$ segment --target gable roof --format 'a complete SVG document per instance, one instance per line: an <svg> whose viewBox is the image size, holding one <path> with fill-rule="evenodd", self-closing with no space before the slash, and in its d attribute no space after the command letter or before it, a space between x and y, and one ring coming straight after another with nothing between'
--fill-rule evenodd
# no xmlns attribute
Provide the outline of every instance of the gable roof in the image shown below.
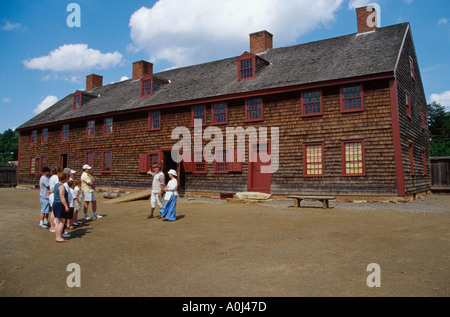
<svg viewBox="0 0 450 317"><path fill-rule="evenodd" d="M90 117L141 109L145 110L160 106L193 102L209 98L223 98L244 93L324 82L391 72L395 71L396 64L409 23L404 23L377 29L373 32L361 34L352 34L334 38L286 47L270 49L259 56L270 63L258 76L251 80L237 81L237 57L229 58L197 65L173 69L151 75L168 80L169 84L165 85L149 98L140 98L140 81L131 79L95 88L89 94L99 96L84 104L76 111L72 110L73 94L70 94L16 129L20 130Z"/></svg>

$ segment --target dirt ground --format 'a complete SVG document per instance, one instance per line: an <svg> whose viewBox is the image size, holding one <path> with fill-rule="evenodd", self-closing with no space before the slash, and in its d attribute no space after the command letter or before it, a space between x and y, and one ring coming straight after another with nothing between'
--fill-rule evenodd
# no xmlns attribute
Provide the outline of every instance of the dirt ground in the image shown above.
<svg viewBox="0 0 450 317"><path fill-rule="evenodd" d="M226 297L317 297L339 296L367 297L394 296L446 297L450 295L450 195L430 195L408 203L356 203L330 202L331 209L322 209L320 202L308 202L309 208L295 209L293 201L274 201L262 204L233 204L216 199L183 197L179 199L177 210L178 220L171 223L156 219L145 219L149 212L149 200L143 200L118 204L104 204L104 198L98 196L98 211L104 218L87 222L71 232L72 236L67 243L56 243L54 233L38 228L40 204L38 190L0 189L0 297L77 296ZM81 287L69 287L66 282L68 275L67 266L73 262L80 266ZM367 287L367 277L373 272L366 269L371 262L380 266L380 287Z"/></svg>

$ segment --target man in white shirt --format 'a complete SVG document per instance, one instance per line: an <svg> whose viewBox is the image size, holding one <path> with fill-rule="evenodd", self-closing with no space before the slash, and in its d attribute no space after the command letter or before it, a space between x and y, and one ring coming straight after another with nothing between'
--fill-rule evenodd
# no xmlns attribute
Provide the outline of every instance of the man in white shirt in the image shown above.
<svg viewBox="0 0 450 317"><path fill-rule="evenodd" d="M154 218L153 214L156 207L156 202L161 210L162 206L163 208L162 197L163 189L165 185L165 178L164 174L161 170L161 165L159 164L155 164L151 167L153 167L154 173L150 170L146 173L152 175L153 179L152 183L151 200L150 198L151 208L151 212L149 216L146 218L149 219ZM161 217L159 214L158 218L160 219Z"/></svg>

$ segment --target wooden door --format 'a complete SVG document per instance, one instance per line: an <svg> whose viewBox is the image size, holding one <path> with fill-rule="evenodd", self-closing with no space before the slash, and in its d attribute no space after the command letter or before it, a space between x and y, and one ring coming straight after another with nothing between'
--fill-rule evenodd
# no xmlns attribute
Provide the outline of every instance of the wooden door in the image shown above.
<svg viewBox="0 0 450 317"><path fill-rule="evenodd" d="M263 167L271 164L270 160L267 162L263 162L261 159L261 153L270 155L270 143L269 142L265 143L256 143L250 144L249 154L248 175L248 192L257 192L270 193L271 181L271 173L267 173L263 172ZM266 170L268 169L266 166Z"/></svg>

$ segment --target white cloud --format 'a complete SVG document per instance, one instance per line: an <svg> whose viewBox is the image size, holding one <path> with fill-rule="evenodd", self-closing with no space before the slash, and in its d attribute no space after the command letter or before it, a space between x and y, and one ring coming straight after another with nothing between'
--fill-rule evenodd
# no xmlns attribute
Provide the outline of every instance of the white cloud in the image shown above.
<svg viewBox="0 0 450 317"><path fill-rule="evenodd" d="M439 104L445 107L446 109L446 111L450 111L450 90L449 90L439 94L435 93L430 96L429 101L431 103L434 101Z"/></svg>
<svg viewBox="0 0 450 317"><path fill-rule="evenodd" d="M120 79L120 81L128 80L129 78L126 76L122 76Z"/></svg>
<svg viewBox="0 0 450 317"><path fill-rule="evenodd" d="M127 49L134 52L143 51L149 55L149 61L154 62L161 60L167 61L178 67L237 55L249 50L249 34L255 32L266 30L274 35L274 47L282 46L293 43L302 35L322 26L326 26L335 19L335 14L344 0L297 0L293 1L283 0L248 0L244 1L236 0L160 0L151 8L142 7L131 15L129 23L131 42Z"/></svg>
<svg viewBox="0 0 450 317"><path fill-rule="evenodd" d="M448 23L450 20L447 18L442 18L438 21L438 25L440 25Z"/></svg>
<svg viewBox="0 0 450 317"><path fill-rule="evenodd" d="M2 102L5 103L10 103L12 101L11 98L7 97L3 98L2 97Z"/></svg>
<svg viewBox="0 0 450 317"><path fill-rule="evenodd" d="M55 96L49 95L51 96L47 96L33 111L33 113L38 114L45 110L54 104L58 101L58 98Z"/></svg>
<svg viewBox="0 0 450 317"><path fill-rule="evenodd" d="M8 21L6 21L4 25L0 28L3 30L9 31L12 30L17 29L21 29L21 23L12 23Z"/></svg>
<svg viewBox="0 0 450 317"><path fill-rule="evenodd" d="M348 8L349 10L366 6L371 3L373 3L373 1L371 0L350 0L349 3Z"/></svg>
<svg viewBox="0 0 450 317"><path fill-rule="evenodd" d="M102 53L98 50L88 48L88 44L66 44L48 53L48 55L23 61L25 67L29 69L46 70L50 70L56 72L76 72L74 73L84 72L93 69L106 69L118 65L122 59L122 54L116 51L112 53Z"/></svg>

